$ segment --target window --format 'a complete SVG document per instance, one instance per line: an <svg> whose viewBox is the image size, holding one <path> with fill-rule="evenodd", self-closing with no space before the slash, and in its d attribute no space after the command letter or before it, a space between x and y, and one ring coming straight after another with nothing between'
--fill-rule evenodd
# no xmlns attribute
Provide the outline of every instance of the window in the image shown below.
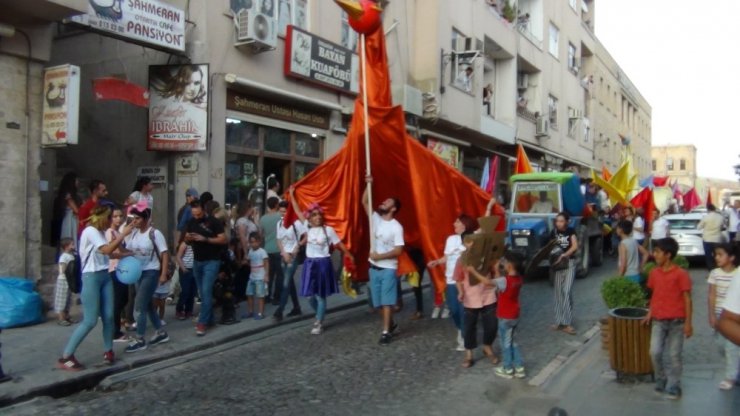
<svg viewBox="0 0 740 416"><path fill-rule="evenodd" d="M548 95L548 112L550 124L551 128L557 129L558 119L558 102L557 98L552 95Z"/></svg>
<svg viewBox="0 0 740 416"><path fill-rule="evenodd" d="M573 44L569 42L568 45L568 69L572 71L573 73L577 73L578 71L578 65L576 55L576 48Z"/></svg>
<svg viewBox="0 0 740 416"><path fill-rule="evenodd" d="M683 171L686 170L686 160L684 159L680 159L679 164L679 170Z"/></svg>
<svg viewBox="0 0 740 416"><path fill-rule="evenodd" d="M348 20L348 14L343 11L342 13L341 36L341 42L342 46L356 52L357 50L358 39L359 35L350 26Z"/></svg>
<svg viewBox="0 0 740 416"><path fill-rule="evenodd" d="M577 118L574 117L575 110L573 108L569 107L568 108L568 128L566 133L568 137L573 138L575 137L576 131Z"/></svg>
<svg viewBox="0 0 740 416"><path fill-rule="evenodd" d="M554 57L558 58L559 52L559 29L554 24L550 23L549 32L549 51Z"/></svg>
<svg viewBox="0 0 740 416"><path fill-rule="evenodd" d="M271 0L274 1L278 1L278 36L285 37L287 25L292 25L307 30L308 28L308 19L307 15L308 11L308 0ZM241 0L231 0L232 2L236 1L238 2Z"/></svg>
<svg viewBox="0 0 740 416"><path fill-rule="evenodd" d="M575 11L577 11L577 0L569 0L569 4L571 8Z"/></svg>
<svg viewBox="0 0 740 416"><path fill-rule="evenodd" d="M657 171L657 163L656 159L652 159L652 171Z"/></svg>
<svg viewBox="0 0 740 416"><path fill-rule="evenodd" d="M668 171L672 171L674 168L674 163L673 158L670 157L666 159L666 168Z"/></svg>
<svg viewBox="0 0 740 416"><path fill-rule="evenodd" d="M473 91L476 89L474 83L474 75L473 60L475 55L453 53L452 56L452 60L451 85L469 94L473 95ZM466 39L465 35L453 28L451 42L453 51L458 50L458 44L462 42Z"/></svg>

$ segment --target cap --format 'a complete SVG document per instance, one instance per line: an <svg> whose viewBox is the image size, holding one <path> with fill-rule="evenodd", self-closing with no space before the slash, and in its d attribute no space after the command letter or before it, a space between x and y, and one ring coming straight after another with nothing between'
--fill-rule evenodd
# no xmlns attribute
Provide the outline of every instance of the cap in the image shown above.
<svg viewBox="0 0 740 416"><path fill-rule="evenodd" d="M186 196L190 196L196 198L198 198L199 194L197 190L196 189L191 187L192 188L187 189L186 194Z"/></svg>

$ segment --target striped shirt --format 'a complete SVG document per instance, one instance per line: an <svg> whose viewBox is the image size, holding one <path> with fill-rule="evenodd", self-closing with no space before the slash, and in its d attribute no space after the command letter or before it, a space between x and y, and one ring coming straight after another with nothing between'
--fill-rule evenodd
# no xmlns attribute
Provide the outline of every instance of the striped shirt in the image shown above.
<svg viewBox="0 0 740 416"><path fill-rule="evenodd" d="M187 269L192 269L193 267L194 258L192 246L188 244L185 245L185 250L182 257L182 261L184 265Z"/></svg>

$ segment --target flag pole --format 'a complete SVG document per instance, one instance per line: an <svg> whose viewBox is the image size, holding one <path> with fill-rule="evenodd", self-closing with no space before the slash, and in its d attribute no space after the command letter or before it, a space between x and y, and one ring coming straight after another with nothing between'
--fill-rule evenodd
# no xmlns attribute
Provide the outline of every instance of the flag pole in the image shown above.
<svg viewBox="0 0 740 416"><path fill-rule="evenodd" d="M361 36L362 75L363 103L364 133L366 168L366 176L371 177L371 168L370 145L369 131L368 110L367 85L366 72L366 37L364 33ZM366 184L368 195L368 209L367 211L369 223L370 252L374 251L374 241L373 237L374 233L372 217L373 209L372 184Z"/></svg>

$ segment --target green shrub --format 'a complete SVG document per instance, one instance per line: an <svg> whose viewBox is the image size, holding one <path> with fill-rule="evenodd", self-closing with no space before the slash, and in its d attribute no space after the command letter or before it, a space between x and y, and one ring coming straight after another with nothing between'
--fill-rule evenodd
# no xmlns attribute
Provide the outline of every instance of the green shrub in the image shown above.
<svg viewBox="0 0 740 416"><path fill-rule="evenodd" d="M645 307L646 303L646 297L640 285L622 276L617 276L608 279L602 284L601 291L601 295L609 309L621 307Z"/></svg>
<svg viewBox="0 0 740 416"><path fill-rule="evenodd" d="M684 256L678 255L673 259L673 263L682 268L686 270L688 270L690 266L688 261Z"/></svg>

